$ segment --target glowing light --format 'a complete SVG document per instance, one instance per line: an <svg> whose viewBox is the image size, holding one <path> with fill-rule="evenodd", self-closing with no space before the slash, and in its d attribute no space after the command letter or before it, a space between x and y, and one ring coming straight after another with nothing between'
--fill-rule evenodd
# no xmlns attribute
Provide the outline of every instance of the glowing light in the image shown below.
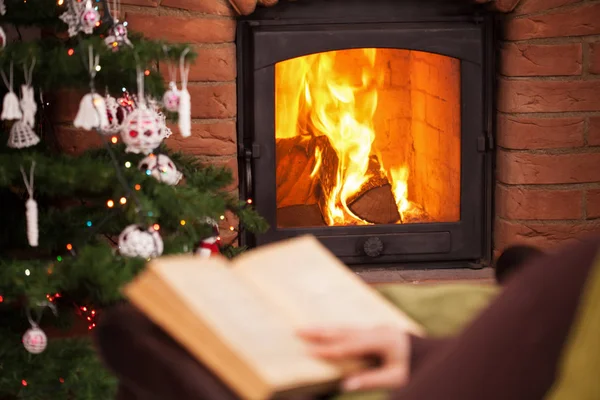
<svg viewBox="0 0 600 400"><path fill-rule="evenodd" d="M73 248L72 243L71 245L70 243L66 245L67 250L71 251Z"/></svg>
<svg viewBox="0 0 600 400"><path fill-rule="evenodd" d="M28 385L27 381L23 379L21 382L22 386L27 386Z"/></svg>
<svg viewBox="0 0 600 400"><path fill-rule="evenodd" d="M59 378L59 381L61 384L65 382L64 378L60 377L62 378Z"/></svg>
<svg viewBox="0 0 600 400"><path fill-rule="evenodd" d="M247 198L247 203L250 204L254 203L253 202L253 201L250 197L248 200Z"/></svg>
<svg viewBox="0 0 600 400"><path fill-rule="evenodd" d="M230 231L234 231L235 230L234 226L230 226L229 229Z"/></svg>
<svg viewBox="0 0 600 400"><path fill-rule="evenodd" d="M127 161L125 164L125 166L126 168L130 168L131 166L131 162Z"/></svg>
<svg viewBox="0 0 600 400"><path fill-rule="evenodd" d="M95 26L98 27L100 26L101 22L99 21L97 22L96 22ZM97 10L97 7L96 8Z"/></svg>
<svg viewBox="0 0 600 400"><path fill-rule="evenodd" d="M126 20L123 24L123 26L127 26L128 24L128 23Z"/></svg>
<svg viewBox="0 0 600 400"><path fill-rule="evenodd" d="M144 73L145 76L149 76L150 74L150 70L145 70Z"/></svg>
<svg viewBox="0 0 600 400"><path fill-rule="evenodd" d="M152 172L152 171L148 169L147 171L146 169L146 175L150 176Z"/></svg>
<svg viewBox="0 0 600 400"><path fill-rule="evenodd" d="M87 226L90 227L92 226L92 221L88 220L86 223Z"/></svg>
<svg viewBox="0 0 600 400"><path fill-rule="evenodd" d="M124 87L122 87L122 92L126 92L126 88Z"/></svg>
<svg viewBox="0 0 600 400"><path fill-rule="evenodd" d="M123 205L127 203L127 199L125 197L121 197L119 201L121 205Z"/></svg>
<svg viewBox="0 0 600 400"><path fill-rule="evenodd" d="M116 41L112 43L113 48L114 47L118 47L118 41L117 43Z"/></svg>
<svg viewBox="0 0 600 400"><path fill-rule="evenodd" d="M225 218L224 214L223 216L222 214L220 217L220 220L224 220Z"/></svg>
<svg viewBox="0 0 600 400"><path fill-rule="evenodd" d="M4 301L3 296L0 295L0 303L2 303Z"/></svg>
<svg viewBox="0 0 600 400"><path fill-rule="evenodd" d="M153 224L152 228L156 231L159 231L160 229L160 225L158 223L154 223L156 224Z"/></svg>
<svg viewBox="0 0 600 400"><path fill-rule="evenodd" d="M62 6L64 4L64 0L58 0L57 3L57 5Z"/></svg>
<svg viewBox="0 0 600 400"><path fill-rule="evenodd" d="M25 271L25 275L28 276L30 276L31 273L29 269L26 269Z"/></svg>
<svg viewBox="0 0 600 400"><path fill-rule="evenodd" d="M69 56L72 56L74 54L74 50L73 48L69 48L67 52Z"/></svg>
<svg viewBox="0 0 600 400"><path fill-rule="evenodd" d="M137 191L141 190L141 186L140 184L136 184L134 187L136 191Z"/></svg>
<svg viewBox="0 0 600 400"><path fill-rule="evenodd" d="M115 144L118 142L118 138L115 136L114 135L111 139L111 141L114 145Z"/></svg>
<svg viewBox="0 0 600 400"><path fill-rule="evenodd" d="M58 262L61 262L62 261L62 257L61 256L57 256L57 258L56 258Z"/></svg>
<svg viewBox="0 0 600 400"><path fill-rule="evenodd" d="M101 66L99 65L98 64L95 68L96 71L100 71L101 70Z"/></svg>
<svg viewBox="0 0 600 400"><path fill-rule="evenodd" d="M87 312L87 307L84 306L80 308L82 311Z"/></svg>
<svg viewBox="0 0 600 400"><path fill-rule="evenodd" d="M186 225L186 221L185 220L181 220L180 223L180 225L185 226Z"/></svg>
<svg viewBox="0 0 600 400"><path fill-rule="evenodd" d="M114 201L112 200L108 200L107 203L106 202L108 208L110 208L114 207Z"/></svg>

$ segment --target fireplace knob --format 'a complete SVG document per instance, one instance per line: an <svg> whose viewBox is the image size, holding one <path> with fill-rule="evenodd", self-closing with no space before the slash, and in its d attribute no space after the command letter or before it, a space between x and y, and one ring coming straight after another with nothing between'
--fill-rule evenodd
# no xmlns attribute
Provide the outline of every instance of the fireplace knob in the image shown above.
<svg viewBox="0 0 600 400"><path fill-rule="evenodd" d="M364 243L363 248L367 256L372 257L374 258L380 256L382 252L384 247L382 241L377 237L369 237Z"/></svg>

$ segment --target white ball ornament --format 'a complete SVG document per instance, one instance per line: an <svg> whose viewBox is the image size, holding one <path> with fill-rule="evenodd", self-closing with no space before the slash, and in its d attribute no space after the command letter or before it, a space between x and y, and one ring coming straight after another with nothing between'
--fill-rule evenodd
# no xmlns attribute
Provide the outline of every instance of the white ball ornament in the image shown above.
<svg viewBox="0 0 600 400"><path fill-rule="evenodd" d="M182 177L182 173L177 170L174 163L168 156L161 154L157 155L151 154L140 161L137 168L147 173L159 181L172 186L178 184Z"/></svg>
<svg viewBox="0 0 600 400"><path fill-rule="evenodd" d="M28 352L34 354L40 354L46 349L47 345L47 336L38 326L34 325L26 331L22 338L23 345Z"/></svg>
<svg viewBox="0 0 600 400"><path fill-rule="evenodd" d="M99 12L92 6L91 1L87 1L85 6L82 11L80 17L80 22L83 28L92 29L98 25L100 21L101 17Z"/></svg>
<svg viewBox="0 0 600 400"><path fill-rule="evenodd" d="M152 258L160 256L163 251L163 242L158 232L152 228L144 229L139 226L134 224L125 228L119 236L118 245L119 243L119 253L126 257L131 257Z"/></svg>
<svg viewBox="0 0 600 400"><path fill-rule="evenodd" d="M121 129L121 137L126 146L126 151L138 154L150 154L154 149L158 147L164 138L165 131L160 129L159 122L160 118L156 112L146 107L140 107L131 112L127 117L124 122Z"/></svg>
<svg viewBox="0 0 600 400"><path fill-rule="evenodd" d="M163 104L166 110L173 112L178 112L180 103L180 93L175 83L171 81L169 90L166 91L163 97Z"/></svg>

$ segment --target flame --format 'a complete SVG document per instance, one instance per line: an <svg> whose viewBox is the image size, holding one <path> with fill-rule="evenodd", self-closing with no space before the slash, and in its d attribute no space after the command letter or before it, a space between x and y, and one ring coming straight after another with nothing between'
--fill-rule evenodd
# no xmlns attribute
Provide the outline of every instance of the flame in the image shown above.
<svg viewBox="0 0 600 400"><path fill-rule="evenodd" d="M326 136L338 156L338 167L335 173L335 185L326 194L324 216L328 225L368 224L352 212L348 205L349 199L360 191L361 187L371 179L369 172L369 159L374 152L372 148L376 134L373 121L378 104L378 87L382 85L382 75L377 73L376 66L377 49L361 49L357 50L341 50L347 52L355 52L360 59L360 66L336 65L336 58L341 51L333 51L304 56L278 63L276 67L276 81L288 85L286 95L276 94L276 137L280 139L293 137L299 135ZM409 208L408 193L408 166L393 167L386 174L392 183L394 196L400 213ZM322 149L317 148L311 178L323 174L321 170L325 165Z"/></svg>

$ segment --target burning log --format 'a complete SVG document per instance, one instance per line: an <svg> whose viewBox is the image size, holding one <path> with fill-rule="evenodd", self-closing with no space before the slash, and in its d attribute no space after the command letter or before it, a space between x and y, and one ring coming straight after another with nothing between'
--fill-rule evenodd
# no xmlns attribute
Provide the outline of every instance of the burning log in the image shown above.
<svg viewBox="0 0 600 400"><path fill-rule="evenodd" d="M395 199L393 194L392 187L388 179L381 170L378 159L373 155L369 161L368 172L372 177L363 185L359 191L348 200L348 208L357 216L366 221L377 224L397 223L401 219Z"/></svg>
<svg viewBox="0 0 600 400"><path fill-rule="evenodd" d="M318 183L316 179L309 177L316 163L315 154L315 138L310 136L294 136L296 137L285 139L277 139L276 144L276 189L277 207L282 208L287 206L317 204L317 187Z"/></svg>
<svg viewBox="0 0 600 400"><path fill-rule="evenodd" d="M319 207L316 203L309 205L297 205L280 208L278 208L276 216L277 220L277 226L280 228L295 227L322 227L327 226L324 220Z"/></svg>

